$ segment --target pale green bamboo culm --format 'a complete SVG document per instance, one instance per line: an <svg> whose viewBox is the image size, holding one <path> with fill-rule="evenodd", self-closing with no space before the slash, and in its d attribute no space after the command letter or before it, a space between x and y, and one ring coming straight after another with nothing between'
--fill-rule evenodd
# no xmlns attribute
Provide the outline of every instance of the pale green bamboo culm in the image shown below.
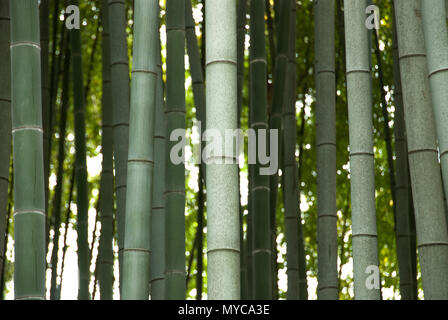
<svg viewBox="0 0 448 320"><path fill-rule="evenodd" d="M118 245L119 250L120 288L121 293L122 265L122 257L124 242L124 228L126 200L127 160L128 155L129 115L130 92L129 79L129 64L126 29L127 24L125 0L108 0L109 25L110 41L110 54L113 122L113 138L115 181L116 217Z"/></svg>
<svg viewBox="0 0 448 320"><path fill-rule="evenodd" d="M334 0L317 0L315 4L314 12L315 22L315 56L316 106L316 133L317 165L317 213L318 217L317 228L318 262L318 298L322 300L337 300L339 296L338 289L339 289L337 259L338 255L336 201L336 115L335 50L335 34L334 30L335 18Z"/></svg>
<svg viewBox="0 0 448 320"><path fill-rule="evenodd" d="M372 105L372 89L371 82L369 42L368 30L365 26L367 0L344 0L344 7L346 48L346 63L349 124L351 201L352 213L352 235L354 282L354 292L356 300L379 300L381 297L378 267L378 252L376 223L374 167Z"/></svg>
<svg viewBox="0 0 448 320"><path fill-rule="evenodd" d="M35 299L44 300L46 292L45 287L45 204L42 121L39 22L38 1L15 0L10 2L11 24L11 54L12 122L14 174L14 237L15 241L14 274L14 293L15 299Z"/></svg>
<svg viewBox="0 0 448 320"><path fill-rule="evenodd" d="M165 269L165 289L166 299L185 299L186 291L185 252L185 166L183 162L176 164L170 159L171 148L178 144L178 137L171 139L171 135L177 129L185 129L186 114L185 103L185 68L184 64L185 48L185 1L173 0L167 0L166 7L167 50L166 67L166 84L167 88L166 95L166 137L167 141L166 148L166 161L165 210L166 215L165 226L165 248L166 252Z"/></svg>
<svg viewBox="0 0 448 320"><path fill-rule="evenodd" d="M75 174L77 201L77 230L78 272L79 276L78 297L79 300L86 300L90 298L89 287L89 280L90 276L89 265L88 221L88 209L89 205L88 196L86 157L85 115L84 94L83 73L82 60L81 37L80 29L70 29L70 35L73 87L74 115L75 141L75 166L76 176ZM69 4L79 6L78 0L71 0Z"/></svg>
<svg viewBox="0 0 448 320"><path fill-rule="evenodd" d="M447 110L448 86L448 36L445 10L445 0L440 0L428 1L422 0L422 7L425 44L426 46L428 70L435 120L438 144L439 144L440 160L445 197L447 200L448 190L448 114Z"/></svg>
<svg viewBox="0 0 448 320"><path fill-rule="evenodd" d="M121 298L128 300L146 300L149 296L151 247L150 242L152 195L152 185L154 161L154 133L157 77L158 21L159 8L157 0L136 0L134 10L134 35L131 98L127 185L125 227L125 242L123 252L123 273Z"/></svg>
<svg viewBox="0 0 448 320"><path fill-rule="evenodd" d="M207 159L206 169L207 203L207 242L208 272L208 298L213 300L222 299L228 299L232 300L240 298L240 235L238 162L238 151L234 150L232 154L224 154L219 148L215 148L215 154ZM206 105L207 129L217 130L224 139L226 129L235 130L237 126L237 44L236 5L235 0L207 0L206 5ZM224 164L223 160L231 160L229 164Z"/></svg>
<svg viewBox="0 0 448 320"><path fill-rule="evenodd" d="M263 167L257 155L256 163L252 165L250 172L251 186L251 204L253 227L252 263L253 273L253 277L252 281L253 287L253 298L258 299L267 300L272 299L272 279L271 241L270 237L271 227L269 204L270 197L269 176L260 174L260 169ZM250 5L250 37L251 41L250 46L250 74L249 78L250 90L249 123L250 128L256 131L258 139L260 139L260 131L268 129L267 118L267 73L266 50L265 35L264 12L265 5L264 0L251 0ZM256 150L259 149L260 142L257 141ZM264 143L268 144L267 139Z"/></svg>
<svg viewBox="0 0 448 320"><path fill-rule="evenodd" d="M165 189L166 163L165 159L166 147L166 128L164 92L163 74L160 47L160 38L157 41L157 78L155 122L154 137L154 159L152 199L151 232L151 265L150 269L151 275L151 300L165 300L165 204L164 193Z"/></svg>
<svg viewBox="0 0 448 320"><path fill-rule="evenodd" d="M8 191L10 171L11 141L11 85L10 35L9 1L0 1L0 30L3 30L0 33L0 74L2 75L0 78L0 124L0 150L3 150L0 154L0 235L5 235L8 200ZM0 236L0 275L3 275L3 262L5 258L5 250L4 245L5 237Z"/></svg>
<svg viewBox="0 0 448 320"><path fill-rule="evenodd" d="M401 300L417 300L417 292L416 265L416 244L413 235L416 230L412 228L413 214L412 199L410 183L407 149L404 115L401 84L400 73L398 47L396 33L396 25L394 17L393 28L393 43L392 41L393 57L394 99L395 106L394 121L395 153L396 157L396 183L395 187L396 201L396 218L395 222L397 249L397 257L399 269L400 289Z"/></svg>
<svg viewBox="0 0 448 320"><path fill-rule="evenodd" d="M113 210L114 206L113 197L113 187L114 183L113 170L113 140L112 117L111 67L110 62L109 14L107 4L107 0L101 0L101 7L102 39L102 143L102 165L100 193L100 211L101 233L99 246L98 271L98 280L100 288L100 300L112 300L113 296L113 264L114 260L113 251L113 235L114 231Z"/></svg>
<svg viewBox="0 0 448 320"><path fill-rule="evenodd" d="M428 76L424 35L421 13L421 0L394 0L400 63L406 130L407 135L409 164L417 234L419 259L422 273L422 282L425 299L448 299L448 233L444 208L442 185L436 140L436 134Z"/></svg>

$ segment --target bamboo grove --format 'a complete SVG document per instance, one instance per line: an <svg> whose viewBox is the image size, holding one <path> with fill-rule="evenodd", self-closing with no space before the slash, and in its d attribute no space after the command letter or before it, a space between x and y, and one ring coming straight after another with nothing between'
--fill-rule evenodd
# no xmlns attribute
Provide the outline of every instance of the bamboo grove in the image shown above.
<svg viewBox="0 0 448 320"><path fill-rule="evenodd" d="M0 0L0 299L159 300L208 299L215 300L307 300L448 299L448 1L437 0Z"/></svg>

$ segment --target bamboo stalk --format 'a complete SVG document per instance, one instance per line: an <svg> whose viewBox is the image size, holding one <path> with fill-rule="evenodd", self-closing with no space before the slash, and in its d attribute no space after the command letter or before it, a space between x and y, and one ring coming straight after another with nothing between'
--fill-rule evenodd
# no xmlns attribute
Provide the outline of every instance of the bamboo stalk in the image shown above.
<svg viewBox="0 0 448 320"><path fill-rule="evenodd" d="M448 83L448 56L447 52L448 48L448 34L446 18L446 4L444 0L437 0L430 3L426 0L422 0L422 6L424 33L425 42L427 53L427 60L430 86L431 90L435 119L437 138L439 146L441 170L442 170L442 186L445 186L444 191L445 199L444 204L446 205L448 190L448 159L447 155L448 149L448 130L446 110L446 100L448 96L446 90ZM443 296L448 297L448 288ZM444 279L448 282L448 276Z"/></svg>
<svg viewBox="0 0 448 320"><path fill-rule="evenodd" d="M14 275L14 291L15 299L45 299L45 198L43 148L40 54L38 3L24 0L10 1L11 25L11 60L12 88L12 130L14 150L14 235L15 242Z"/></svg>
<svg viewBox="0 0 448 320"><path fill-rule="evenodd" d="M114 183L113 170L113 137L112 102L111 79L110 53L109 14L107 4L107 0L101 0L102 45L102 156L103 154L100 193L100 212L101 232L98 257L96 265L96 274L95 279L98 279L101 300L112 300L113 294L113 281L114 283L113 268L114 259L113 250L113 214L114 210L113 187Z"/></svg>
<svg viewBox="0 0 448 320"><path fill-rule="evenodd" d="M173 146L179 142L170 140L171 134L175 129L185 129L186 114L185 103L185 68L184 63L185 41L185 1L166 0L167 59L166 82L167 87L166 96L166 136L167 140L166 149L166 162L165 207L166 221L165 226L166 252L165 269L166 299L185 299L186 290L185 259L185 218L184 214L185 206L185 163L174 164L170 158L170 153Z"/></svg>
<svg viewBox="0 0 448 320"><path fill-rule="evenodd" d="M270 111L269 126L271 130L278 130L278 140L277 142L279 154L278 164L282 164L282 159L283 155L282 144L281 118L285 95L286 80L288 57L290 28L291 8L293 1L274 2L275 22L275 28L277 31L277 49L274 69L273 80L272 106ZM276 220L277 204L279 177L278 179L278 172L270 176L270 205L271 227L273 227L271 238L272 244L272 249L276 249L276 245L274 245ZM297 245L290 243L291 247ZM290 276L288 272L288 277Z"/></svg>
<svg viewBox="0 0 448 320"><path fill-rule="evenodd" d="M397 25L401 79L403 94L404 112L408 146L408 155L417 234L419 259L421 268L423 288L425 299L448 299L448 232L444 208L442 185L436 140L436 132L429 84L424 35L421 13L421 0L394 0Z"/></svg>
<svg viewBox="0 0 448 320"><path fill-rule="evenodd" d="M240 221L238 183L238 151L226 154L217 149L212 159L207 159L206 169L207 173L206 181L207 191L207 241L208 273L208 298L213 300L218 299L240 299ZM206 27L207 31L206 48L206 82L207 129L212 128L219 131L221 137L225 136L225 129L235 130L238 124L237 117L238 113L237 90L237 22L236 2L232 0L208 0L206 7ZM224 164L224 159L231 159L231 163Z"/></svg>
<svg viewBox="0 0 448 320"><path fill-rule="evenodd" d="M394 18L393 33L393 65L395 114L394 115L394 129L395 145L396 167L396 182L395 187L396 209L395 221L397 249L400 283L400 293L403 300L417 300L417 279L412 269L413 259L412 251L417 251L412 242L411 231L410 211L412 210L410 198L411 192L409 182L409 170L407 154L407 146L405 129L403 105L400 72L398 49L396 34L396 24Z"/></svg>
<svg viewBox="0 0 448 320"><path fill-rule="evenodd" d="M151 268L151 300L163 300L165 296L165 203L164 193L165 191L166 161L165 159L166 155L166 119L165 112L164 89L163 75L160 45L160 36L157 41L157 82L155 119L154 140L154 151L155 149L154 162L153 193L151 224L151 249L152 253Z"/></svg>
<svg viewBox="0 0 448 320"><path fill-rule="evenodd" d="M77 206L77 225L78 267L79 273L78 300L87 300L90 298L89 289L89 254L88 231L88 208L89 206L88 193L86 158L85 115L84 91L82 59L81 36L80 29L70 29L71 56L72 66L73 88L74 114L75 140L75 167L76 173L75 178L76 182ZM70 4L75 5L79 5L78 0L71 0Z"/></svg>
<svg viewBox="0 0 448 320"><path fill-rule="evenodd" d="M253 298L267 300L272 299L272 280L271 241L269 235L271 231L270 221L269 200L269 175L260 175L260 170L263 166L260 162L259 156L257 159L256 164L252 165L251 176L252 181L250 191L252 195L251 199L252 203L253 221L254 226L253 233L252 259L253 269ZM250 103L249 122L250 128L256 130L258 139L260 138L260 131L267 130L267 71L264 14L264 0L251 0L250 7L250 36L251 40L250 51ZM257 142L257 155L260 143L261 142Z"/></svg>
<svg viewBox="0 0 448 320"><path fill-rule="evenodd" d="M367 0L345 0L344 5L345 24L347 85L349 123L350 155L350 170L352 217L352 237L355 299L381 299L380 289L375 287L369 288L365 285L367 278L370 274L368 268L372 266L378 266L378 256L376 222L375 195L372 110L372 95L368 30L365 26L365 9L367 5Z"/></svg>
<svg viewBox="0 0 448 320"><path fill-rule="evenodd" d="M121 291L122 269L122 260L124 241L124 228L126 200L127 160L128 155L129 131L129 106L130 102L129 71L129 63L126 30L127 23L125 3L125 0L108 0L109 20L114 22L109 24L110 42L110 56L111 74L113 137L114 160L115 176L115 191L116 211L117 229L118 237L120 280L120 293Z"/></svg>
<svg viewBox="0 0 448 320"><path fill-rule="evenodd" d="M335 18L335 6L334 0L320 0L315 3L315 47L316 57L315 62L316 100L316 133L317 165L317 216L318 272L318 299L323 300L337 300L339 295L338 291L337 248L336 182L336 93L335 70L335 34L334 30Z"/></svg>
<svg viewBox="0 0 448 320"><path fill-rule="evenodd" d="M122 299L144 300L149 298L151 246L151 224L152 190L154 159L154 134L157 79L157 62L158 20L158 1L137 0L135 4L134 17L134 37L132 77L128 165L125 227L125 242L123 252L123 264Z"/></svg>

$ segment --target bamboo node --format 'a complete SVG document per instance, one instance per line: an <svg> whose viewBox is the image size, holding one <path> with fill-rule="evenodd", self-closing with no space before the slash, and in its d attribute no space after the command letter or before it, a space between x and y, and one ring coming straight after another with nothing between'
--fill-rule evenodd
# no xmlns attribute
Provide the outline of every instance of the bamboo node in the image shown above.
<svg viewBox="0 0 448 320"><path fill-rule="evenodd" d="M38 214L43 216L47 216L46 215L45 211L41 210L22 210L18 211L14 211L14 217L18 215L29 214L31 213Z"/></svg>
<svg viewBox="0 0 448 320"><path fill-rule="evenodd" d="M428 78L431 78L434 74L446 71L448 71L448 67L444 67L440 68L430 72L428 76Z"/></svg>
<svg viewBox="0 0 448 320"><path fill-rule="evenodd" d="M216 59L214 60L209 61L206 63L206 67L207 66L214 64L220 63L231 64L236 66L237 64L237 62L233 60L229 59Z"/></svg>
<svg viewBox="0 0 448 320"><path fill-rule="evenodd" d="M21 126L12 129L12 134L16 133L15 132L28 130L39 131L37 132L43 133L43 129L39 126Z"/></svg>
<svg viewBox="0 0 448 320"><path fill-rule="evenodd" d="M207 254L221 251L229 251L240 254L240 250L239 249L224 247L220 248L216 248L210 249L207 250Z"/></svg>
<svg viewBox="0 0 448 320"><path fill-rule="evenodd" d="M22 42L16 42L11 44L10 47L11 49L15 47L22 46L30 46L35 48L39 50L41 50L40 45L39 43L23 41L24 42L20 41Z"/></svg>

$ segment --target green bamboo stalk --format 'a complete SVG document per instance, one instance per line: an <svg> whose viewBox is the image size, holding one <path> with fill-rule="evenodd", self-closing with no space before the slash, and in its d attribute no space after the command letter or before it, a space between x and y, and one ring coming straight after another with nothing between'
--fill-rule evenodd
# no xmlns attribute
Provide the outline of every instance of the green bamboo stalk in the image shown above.
<svg viewBox="0 0 448 320"><path fill-rule="evenodd" d="M120 293L121 291L122 267L122 260L124 241L124 228L126 200L127 162L128 152L130 88L129 85L129 63L127 42L126 29L127 24L125 2L124 0L108 0L109 20L114 22L109 24L110 42L111 84L112 96L113 130L114 165L116 173L115 180L116 213L119 255L120 283Z"/></svg>
<svg viewBox="0 0 448 320"><path fill-rule="evenodd" d="M335 5L334 0L320 0L315 3L315 51L316 57L315 62L316 100L316 138L317 160L317 212L318 216L317 227L318 259L318 299L323 300L337 300L339 296L338 290L337 247L336 182L336 111L335 54L334 50L335 44L335 32L334 28L335 20Z"/></svg>
<svg viewBox="0 0 448 320"><path fill-rule="evenodd" d="M2 31L0 34L0 73L3 77L0 77L0 124L0 150L4 150L0 154L0 275L3 275L3 268L5 257L5 237L3 236L7 230L6 227L7 222L8 192L10 169L11 147L11 81L10 74L11 70L10 47L10 34L9 1L0 1L0 28Z"/></svg>
<svg viewBox="0 0 448 320"><path fill-rule="evenodd" d="M37 1L16 0L10 2L11 26L11 55L12 95L12 131L14 155L14 237L15 241L14 288L15 299L45 299L45 198L43 152L43 140L41 94L40 47L39 34L39 14Z"/></svg>
<svg viewBox="0 0 448 320"><path fill-rule="evenodd" d="M154 133L158 63L157 55L159 28L159 9L157 0L136 0L134 11L134 35L132 77L128 164L125 228L125 241L123 253L123 260L122 299L143 300L148 299L149 295L151 247L150 245L151 231L152 188L154 160Z"/></svg>
<svg viewBox="0 0 448 320"><path fill-rule="evenodd" d="M411 209L410 202L409 168L407 154L407 146L405 128L402 94L399 62L398 47L396 35L396 24L394 18L393 31L393 61L394 93L395 110L394 117L394 127L396 166L396 182L395 187L396 209L395 221L398 263L399 267L400 287L400 295L403 300L417 300L417 283L416 276L412 270L413 255L411 254L416 248L412 246L410 213Z"/></svg>
<svg viewBox="0 0 448 320"><path fill-rule="evenodd" d="M167 0L166 7L167 53L166 83L167 87L166 98L166 136L167 140L166 149L166 161L165 210L166 217L165 234L166 255L165 268L166 299L185 299L186 290L185 259L185 219L184 215L185 205L185 163L174 164L170 159L171 148L179 142L170 140L171 132L177 129L185 129L185 75L184 57L185 47L185 1Z"/></svg>
<svg viewBox="0 0 448 320"><path fill-rule="evenodd" d="M250 191L252 195L251 197L253 217L253 244L252 248L253 280L253 298L258 299L267 300L272 299L272 278L271 243L269 235L271 231L270 221L269 200L269 175L260 175L260 168L263 167L257 156L256 164L248 164L252 166L250 178L252 181ZM250 5L250 37L251 41L250 48L250 74L249 78L250 90L249 123L250 128L256 130L258 138L260 130L268 130L267 119L267 69L265 36L264 13L264 0L251 0ZM257 142L257 151L259 143Z"/></svg>
<svg viewBox="0 0 448 320"><path fill-rule="evenodd" d="M88 231L88 205L89 207L86 160L85 114L84 95L83 73L82 62L81 36L80 29L70 29L70 35L73 87L74 115L75 141L75 155L77 207L77 226L78 266L79 275L78 300L89 300L89 254ZM78 0L70 0L71 5L79 5Z"/></svg>
<svg viewBox="0 0 448 320"><path fill-rule="evenodd" d="M101 232L99 248L99 255L97 259L97 276L100 288L100 300L112 300L113 294L113 281L114 283L113 270L114 257L113 252L113 213L114 209L113 190L114 179L113 174L113 142L112 109L111 75L110 56L109 14L107 6L107 0L101 0L101 7L102 39L102 138L102 167L100 193L100 212Z"/></svg>
<svg viewBox="0 0 448 320"><path fill-rule="evenodd" d="M380 288L368 288L366 284L370 266L378 266L378 256L376 222L373 140L372 109L372 93L369 55L370 57L368 30L365 26L365 10L367 6L367 0L344 0L346 50L348 108L349 116L350 162L351 195L352 203L352 235L355 299L381 299Z"/></svg>
<svg viewBox="0 0 448 320"><path fill-rule="evenodd" d="M50 139L50 103L50 90L49 67L49 16L50 12L49 5L49 0L41 0L39 7L40 33L41 59L41 75L42 97L42 122L44 133L43 131L44 168L46 212L48 212L48 201L49 195L48 184L48 180L50 172L50 159L49 157L50 153L49 149L50 145L49 141Z"/></svg>
<svg viewBox="0 0 448 320"><path fill-rule="evenodd" d="M63 189L65 149L66 139L67 111L69 106L70 74L70 52L68 48L65 51L64 73L62 89L62 94L59 135L58 148L58 161L56 184L52 201L52 216L54 220L54 227L53 246L51 256L51 276L50 299L54 301L56 297L57 275L58 258L59 248L59 242L61 214L61 202Z"/></svg>
<svg viewBox="0 0 448 320"><path fill-rule="evenodd" d="M271 231L272 271L273 275L272 278L273 286L272 284L273 296L274 300L278 299L278 273L277 254L278 256L277 247L277 233L276 210L272 205L276 206L276 201L271 204L270 212L271 218L270 217ZM271 62L267 64L268 75L268 79L270 74L274 74L275 64L277 51L276 40L276 29L274 26L274 20L272 16L272 10L271 5L269 0L265 0L265 11L267 28L269 48L269 62ZM268 115L272 107L272 83L267 83L268 89ZM270 200L274 200L274 195L271 192ZM276 199L276 194L275 196L275 201Z"/></svg>
<svg viewBox="0 0 448 320"><path fill-rule="evenodd" d="M448 118L445 111L448 94L445 89L448 82L448 51L448 32L447 30L445 0L437 0L430 3L426 1L422 1L423 22L425 39L430 86L431 90L439 148L442 174L443 189L445 197L445 206L448 193L448 159L447 155L448 149L448 124L446 122Z"/></svg>
<svg viewBox="0 0 448 320"><path fill-rule="evenodd" d="M160 39L157 40L157 77L156 108L155 115L154 148L155 152L154 159L154 166L152 200L151 233L151 249L152 253L151 268L151 300L163 300L165 297L165 205L164 193L165 189L166 163L165 157L166 149L166 128L164 90L162 64L160 48Z"/></svg>
<svg viewBox="0 0 448 320"><path fill-rule="evenodd" d="M296 98L296 9L295 1L292 3L290 13L290 22L289 43L285 90L285 93L282 112L283 122L283 186L283 190L285 217L285 233L287 245L288 288L287 299L294 299L307 300L306 268L305 263L304 245L300 209L300 198L296 157L295 159L297 129L295 108Z"/></svg>
<svg viewBox="0 0 448 320"><path fill-rule="evenodd" d="M208 298L213 300L218 299L240 299L240 228L238 179L238 150L232 154L224 154L216 150L215 154L207 161L207 220ZM235 130L237 126L237 34L236 3L232 0L208 0L206 7L206 27L207 31L206 48L206 81L207 129L213 128L224 138L226 129ZM231 159L231 163L223 164L224 159Z"/></svg>
<svg viewBox="0 0 448 320"><path fill-rule="evenodd" d="M441 179L436 140L436 134L428 76L424 35L421 13L421 0L394 0L397 25L401 78L403 93L404 110L408 147L408 155L418 243L418 248L425 299L448 299L448 232L445 214Z"/></svg>
<svg viewBox="0 0 448 320"><path fill-rule="evenodd" d="M279 146L279 157L282 158L281 127L281 121L283 105L285 96L286 78L286 74L288 59L291 9L292 1L274 2L275 16L277 35L277 51L276 55L273 79L273 90L272 105L269 122L270 129L279 130L277 145ZM275 241L276 235L275 229L278 189L279 180L277 172L270 176L270 210L272 233L271 232L272 250L276 252L276 245ZM290 243L290 247L297 245ZM279 159L279 165L283 162Z"/></svg>
<svg viewBox="0 0 448 320"><path fill-rule="evenodd" d="M0 148L5 151L0 154L0 233L2 236L5 232L6 219L8 203L8 191L10 170L11 144L11 81L10 74L11 70L10 45L10 34L9 1L2 1L0 4L0 26L3 31L0 35L0 74L4 75L0 80L0 123L5 124L0 127ZM3 251L4 243L4 237L0 236L0 248L1 252L0 256L1 262L3 264L5 251ZM0 265L0 274L4 273Z"/></svg>

